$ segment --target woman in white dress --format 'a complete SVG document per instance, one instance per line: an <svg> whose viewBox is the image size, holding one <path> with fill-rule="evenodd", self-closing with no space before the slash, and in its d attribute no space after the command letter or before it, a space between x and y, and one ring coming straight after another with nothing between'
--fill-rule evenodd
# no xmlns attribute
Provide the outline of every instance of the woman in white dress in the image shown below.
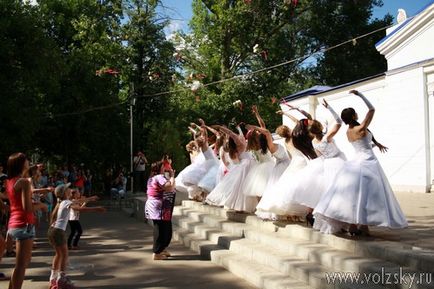
<svg viewBox="0 0 434 289"><path fill-rule="evenodd" d="M206 203L219 206L224 206L227 208L242 212L253 212L257 203L256 198L248 197L243 194L243 184L251 165L252 157L250 153L246 151L247 144L243 134L240 130L238 135L225 127L219 126L215 126L221 131L228 135L229 139L228 141L229 155L233 163L233 164L229 171L220 182L208 196L206 199Z"/></svg>
<svg viewBox="0 0 434 289"><path fill-rule="evenodd" d="M315 223L314 227L324 233L335 233L340 231L345 225L349 226L350 235L369 234L368 226L382 226L392 228L403 228L408 226L406 219L396 199L384 172L372 149L373 137L368 127L373 118L375 110L373 106L362 93L354 90L349 92L360 97L365 103L369 110L361 124L357 122L358 117L353 108L344 109L341 114L342 120L348 125L347 138L354 148L356 152L354 159L346 162L328 190L323 196L314 211ZM383 153L388 149L375 141L374 142Z"/></svg>
<svg viewBox="0 0 434 289"><path fill-rule="evenodd" d="M223 155L221 151L220 155L228 157L225 159L225 163L221 163L219 170L222 175L220 180L214 189L210 192L206 198L205 203L212 205L219 206L224 206L226 194L232 183L227 180L225 180L229 172L240 163L239 158L238 148L236 141L232 138L228 136L220 130L220 126L217 125L213 126L225 135L226 141L224 145ZM235 138L240 142L243 140L245 147L246 145L244 137L240 131L240 135ZM238 144L241 148L243 146L242 144ZM217 178L220 177L218 173Z"/></svg>
<svg viewBox="0 0 434 289"><path fill-rule="evenodd" d="M280 111L278 113L283 114L291 119L296 125L293 131L286 134L286 145L291 161L289 165L282 174L277 182L273 185L268 187L257 207L258 215L266 218L270 214L274 216L288 216L292 219L297 219L300 217L305 217L309 210L308 206L300 205L294 201L292 195L288 195L288 189L292 183L298 180L297 174L306 166L309 160L317 157L311 142L312 138L308 131L309 124L312 123L312 118L307 112L297 109L307 118L300 120L288 113ZM290 128L283 126L280 128L288 130ZM292 107L290 109L296 109Z"/></svg>
<svg viewBox="0 0 434 289"><path fill-rule="evenodd" d="M212 165L212 161L206 159L201 149L204 144L204 138L202 137L202 133L199 126L194 123L190 123L192 124L188 127L193 136L194 140L189 142L190 143L186 145L186 149L190 155L191 164L186 167L180 172L176 178L176 190L179 192L188 193L189 199L198 199L202 192L200 188L197 185L207 172L207 168Z"/></svg>
<svg viewBox="0 0 434 289"><path fill-rule="evenodd" d="M321 198L323 193L328 189L335 177L342 167L346 159L345 156L336 145L333 138L337 133L341 127L342 121L335 111L324 99L323 103L324 107L328 109L333 116L336 122L326 134L322 124L314 119L309 127L309 131L314 137L312 144L316 152L319 157L311 162L298 173L297 180L291 183L288 194L292 196L293 201L309 208L309 212L306 216L306 221L312 226L314 222L312 212Z"/></svg>
<svg viewBox="0 0 434 289"><path fill-rule="evenodd" d="M274 184L276 183L284 171L290 163L290 159L286 149L284 145L275 143L274 142L272 134L265 128L254 126L247 126L247 130L256 130L265 136L267 141L267 147L269 152L275 159L272 163L273 166L271 168L267 168L270 173L266 184L263 190L262 197L266 198L265 202L270 199L274 193L272 189ZM290 140L291 130L285 126L277 128L276 132L281 133L280 137ZM255 213L260 218L269 220L275 218L274 214L267 212L261 211L257 209ZM259 203L263 200L261 199Z"/></svg>
<svg viewBox="0 0 434 289"><path fill-rule="evenodd" d="M176 180L176 191L184 193L188 193L188 189L191 184L186 181L187 178L191 183L191 181L190 172L194 169L194 167L201 163L205 161L205 159L203 155L200 151L197 142L193 140L194 141L190 141L186 146L186 149L189 154L190 158L191 164L186 167L177 175Z"/></svg>
<svg viewBox="0 0 434 289"><path fill-rule="evenodd" d="M243 185L244 189L243 192L246 196L253 197L257 197L259 201L267 185L275 164L274 160L268 146L268 141L271 135L266 128L265 123L259 113L255 104L252 109L252 110L258 121L260 127L258 127L247 125L246 128L250 133L251 137L249 138L248 149L250 148L256 160L250 169L250 170Z"/></svg>
<svg viewBox="0 0 434 289"><path fill-rule="evenodd" d="M215 153L215 149L219 150L221 145L220 140L221 136L219 132L207 126L203 120L199 119L201 126L201 135L204 141L201 149L207 161L206 167L207 171L205 175L201 178L197 185L202 192L201 199L205 199L207 194L213 190L216 185L217 174L219 167L219 161ZM208 144L208 130L214 133L216 137L216 141L214 145L214 149L211 149Z"/></svg>

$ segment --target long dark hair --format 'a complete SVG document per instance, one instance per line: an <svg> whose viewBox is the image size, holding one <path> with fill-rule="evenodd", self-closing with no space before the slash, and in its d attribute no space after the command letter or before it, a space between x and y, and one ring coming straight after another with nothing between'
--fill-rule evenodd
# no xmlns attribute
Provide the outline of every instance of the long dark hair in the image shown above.
<svg viewBox="0 0 434 289"><path fill-rule="evenodd" d="M14 178L22 175L24 168L25 163L27 159L26 155L23 153L19 152L13 154L9 156L7 164L8 171L7 172L9 180Z"/></svg>
<svg viewBox="0 0 434 289"><path fill-rule="evenodd" d="M360 125L360 123L356 120L355 119L356 113L354 109L350 107L342 110L341 114L341 118L346 125L349 125L350 128ZM367 131L371 133L372 137L372 142L376 144L378 143L374 136L372 132L367 128Z"/></svg>
<svg viewBox="0 0 434 289"><path fill-rule="evenodd" d="M356 115L356 113L354 109L350 107L342 110L341 114L341 118L345 124L351 126L349 127L353 127L359 125L360 125L354 118Z"/></svg>
<svg viewBox="0 0 434 289"><path fill-rule="evenodd" d="M259 146L261 150L262 154L266 154L268 150L268 144L266 136L262 133L260 133L259 136Z"/></svg>
<svg viewBox="0 0 434 289"><path fill-rule="evenodd" d="M322 126L321 122L320 122L316 120L312 120L312 124L309 127L309 132L315 136L315 138L319 139L320 140L323 138L324 134L323 130L323 126Z"/></svg>
<svg viewBox="0 0 434 289"><path fill-rule="evenodd" d="M308 119L301 119L303 120L299 120L292 132L292 141L294 145L295 148L299 150L309 159L313 159L317 158L317 154L316 154L312 144L312 137L309 133L308 128Z"/></svg>
<svg viewBox="0 0 434 289"><path fill-rule="evenodd" d="M251 150L254 151L258 149L260 145L259 142L259 138L256 132L257 131L251 130L246 134L247 142L247 150Z"/></svg>
<svg viewBox="0 0 434 289"><path fill-rule="evenodd" d="M230 137L229 138L225 145L225 151L227 151L228 152L231 159L235 159L236 158L238 153L237 146L234 140Z"/></svg>

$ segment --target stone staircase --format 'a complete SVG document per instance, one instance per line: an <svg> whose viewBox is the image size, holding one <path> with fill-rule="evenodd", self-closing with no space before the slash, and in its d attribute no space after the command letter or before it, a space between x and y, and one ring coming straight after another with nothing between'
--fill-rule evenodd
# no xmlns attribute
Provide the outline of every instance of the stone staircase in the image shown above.
<svg viewBox="0 0 434 289"><path fill-rule="evenodd" d="M212 261L259 288L274 289L287 288L297 289L352 288L412 288L423 289L434 288L434 255L433 251L416 249L409 245L374 238L348 237L322 234L300 224L268 222L262 220L253 215L237 213L191 201L183 201L181 206L175 206L173 219L174 229L174 238ZM332 275L336 272L350 272L351 275ZM414 281L410 284L409 274L416 274ZM420 273L433 273L425 275L419 281ZM408 279L400 279L403 275Z"/></svg>

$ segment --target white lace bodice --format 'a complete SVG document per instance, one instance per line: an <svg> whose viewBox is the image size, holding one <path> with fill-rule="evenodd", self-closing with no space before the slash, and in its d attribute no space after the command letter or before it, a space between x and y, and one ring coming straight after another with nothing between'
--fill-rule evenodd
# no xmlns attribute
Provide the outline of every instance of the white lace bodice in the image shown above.
<svg viewBox="0 0 434 289"><path fill-rule="evenodd" d="M326 136L324 136L322 140L318 143L312 142L312 144L315 150L319 151L324 158L331 158L336 157L341 154L340 150L333 139L332 140L331 142L328 142Z"/></svg>
<svg viewBox="0 0 434 289"><path fill-rule="evenodd" d="M256 160L260 163L268 162L273 160L272 155L268 149L266 153L267 154L263 154L261 150L256 150L258 151L254 151L253 154Z"/></svg>
<svg viewBox="0 0 434 289"><path fill-rule="evenodd" d="M278 148L276 151L273 155L276 160L276 162L289 161L289 157L285 147L283 145L279 144L277 144Z"/></svg>

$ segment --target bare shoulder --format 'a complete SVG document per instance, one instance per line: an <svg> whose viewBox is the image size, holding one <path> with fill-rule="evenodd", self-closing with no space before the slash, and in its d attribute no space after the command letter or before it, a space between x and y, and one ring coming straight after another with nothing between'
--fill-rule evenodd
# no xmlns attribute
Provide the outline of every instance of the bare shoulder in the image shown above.
<svg viewBox="0 0 434 289"><path fill-rule="evenodd" d="M15 189L29 188L31 186L30 181L28 178L22 178L18 179L14 186Z"/></svg>
<svg viewBox="0 0 434 289"><path fill-rule="evenodd" d="M362 138L366 135L366 129L365 129L361 126L356 126L352 128L349 128L347 131L347 137L350 142L353 142L358 140Z"/></svg>

